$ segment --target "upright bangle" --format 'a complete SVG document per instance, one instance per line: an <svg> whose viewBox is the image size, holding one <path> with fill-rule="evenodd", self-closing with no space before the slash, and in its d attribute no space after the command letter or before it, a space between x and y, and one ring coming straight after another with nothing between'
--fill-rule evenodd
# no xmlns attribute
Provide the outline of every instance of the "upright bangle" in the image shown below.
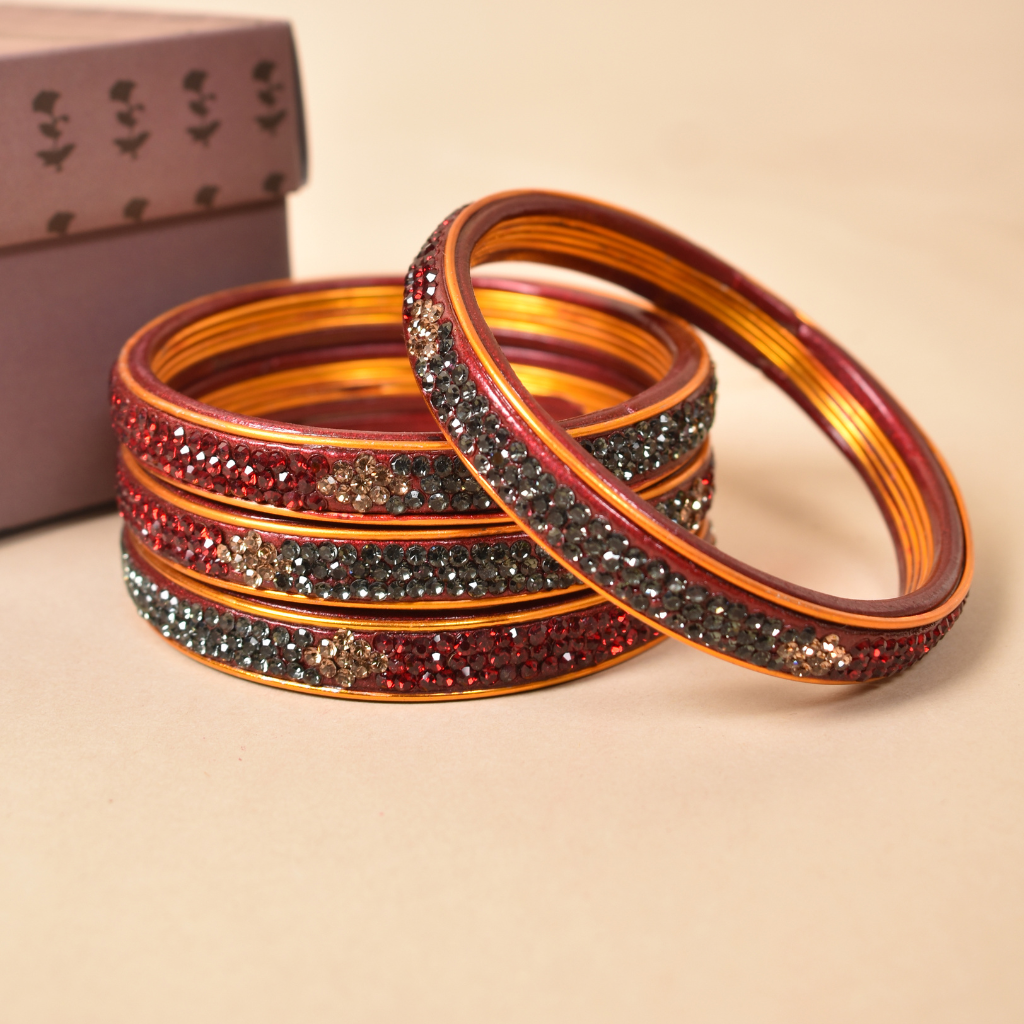
<svg viewBox="0 0 1024 1024"><path fill-rule="evenodd" d="M828 682L882 679L916 662L944 635L963 607L972 575L971 543L965 511L954 482L938 454L910 418L873 378L815 326L731 267L661 227L620 210L575 197L539 192L504 193L468 206L441 223L409 270L405 300L407 344L417 377L443 430L474 477L550 556L630 613L668 635L770 674ZM474 292L471 266L497 260L533 260L582 270L629 288L672 314L686 318L762 369L806 410L863 475L886 518L899 556L902 597L879 601L844 600L784 582L732 559L665 518L577 444L524 388L497 344ZM455 392L438 390L441 378L463 382Z"/></svg>
<svg viewBox="0 0 1024 1024"><path fill-rule="evenodd" d="M428 524L453 515L486 520L495 514L490 495L464 470L443 435L379 429L380 398L387 398L393 414L423 417L425 409L405 358L401 330L402 284L392 279L263 285L226 292L190 303L153 321L125 345L112 377L113 421L122 444L150 469L183 488L241 507L262 507L291 518L393 521ZM668 475L705 441L713 414L715 388L712 365L697 335L681 321L630 303L563 288L499 281L482 283L481 296L511 357L548 407L617 476L639 487ZM438 396L459 384L441 379ZM334 417L342 426L323 425Z"/></svg>

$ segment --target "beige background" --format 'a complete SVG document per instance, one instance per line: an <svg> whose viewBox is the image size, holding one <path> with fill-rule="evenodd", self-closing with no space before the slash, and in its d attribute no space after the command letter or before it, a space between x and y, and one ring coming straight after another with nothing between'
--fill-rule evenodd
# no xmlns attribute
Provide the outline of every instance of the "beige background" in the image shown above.
<svg viewBox="0 0 1024 1024"><path fill-rule="evenodd" d="M1020 548L1024 115L1024 6L1016 2L698 3L292 3L221 0L218 11L293 16L304 68L312 148L312 185L292 201L294 261L298 275L402 269L436 222L455 205L499 188L538 184L594 194L658 218L737 263L819 320L893 388L946 453L967 494L977 541L977 584L959 627L922 665L887 687L832 689L759 677L674 643L591 680L504 700L412 707L319 700L242 683L184 659L138 621L121 587L112 516L31 532L0 542L0 1016L6 1021L438 1021L1015 1022L1024 1018L1024 687ZM716 348L722 379L716 524L723 547L811 585L862 596L891 594L896 577L881 523L853 472L766 383Z"/></svg>

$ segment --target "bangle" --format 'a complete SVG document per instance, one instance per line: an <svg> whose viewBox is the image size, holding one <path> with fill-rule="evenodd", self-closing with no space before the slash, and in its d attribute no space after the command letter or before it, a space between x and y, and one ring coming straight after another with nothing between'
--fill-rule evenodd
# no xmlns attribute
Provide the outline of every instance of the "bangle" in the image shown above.
<svg viewBox="0 0 1024 1024"><path fill-rule="evenodd" d="M149 472L123 448L119 457L116 494L119 510L136 542L173 567L206 577L222 588L304 603L358 607L386 604L389 608L457 607L471 601L479 607L535 600L584 589L577 578L535 545L514 523L496 519L478 526L459 524L438 528L309 523L236 510L177 489ZM705 442L695 459L669 477L640 492L696 534L704 536L713 490L713 462L709 442Z"/></svg>
<svg viewBox="0 0 1024 1024"><path fill-rule="evenodd" d="M475 478L542 548L579 578L648 625L728 660L783 677L805 677L822 682L870 681L888 676L914 663L941 638L960 613L972 576L971 540L965 511L954 481L934 448L895 400L838 346L807 320L731 267L668 231L629 213L584 199L542 192L514 192L483 199L446 219L426 243L407 275L406 332L410 360L440 425ZM803 407L863 475L885 515L899 556L902 597L879 601L844 600L781 581L731 558L674 524L612 475L568 435L519 382L483 317L470 274L471 266L495 260L531 260L571 267L625 286L674 316L685 317L759 367ZM458 393L437 395L440 375L465 381Z"/></svg>
<svg viewBox="0 0 1024 1024"><path fill-rule="evenodd" d="M482 697L534 689L578 678L625 660L662 639L656 632L593 594L534 605L513 613L420 617L385 615L340 616L226 593L157 563L126 529L123 541L123 569L126 586L141 616L181 650L205 664L241 678L291 690L336 697L414 701Z"/></svg>
<svg viewBox="0 0 1024 1024"><path fill-rule="evenodd" d="M402 337L402 284L392 279L260 285L221 293L173 310L144 327L125 346L113 371L111 393L114 428L122 444L147 467L184 489L241 507L264 507L288 517L436 523L439 516L486 520L497 514L489 494L463 468L446 438L434 432L394 431L395 416L413 420L425 412L416 381L410 374ZM521 374L573 434L618 477L638 487L666 476L705 441L713 415L715 387L712 365L700 340L684 322L627 302L553 286L497 281L482 283L480 298ZM381 408L390 411L389 430L381 430ZM437 395L457 385L442 378Z"/></svg>

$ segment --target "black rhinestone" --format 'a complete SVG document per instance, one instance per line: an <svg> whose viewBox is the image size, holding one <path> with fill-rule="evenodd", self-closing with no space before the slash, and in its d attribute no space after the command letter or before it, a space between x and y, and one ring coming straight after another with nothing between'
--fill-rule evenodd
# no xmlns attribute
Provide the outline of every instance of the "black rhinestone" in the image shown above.
<svg viewBox="0 0 1024 1024"><path fill-rule="evenodd" d="M422 477L431 473L431 465L429 457L422 455L416 455L412 460L413 472L415 476Z"/></svg>
<svg viewBox="0 0 1024 1024"><path fill-rule="evenodd" d="M400 545L396 544L389 544L384 547L383 552L383 558L390 566L398 566L403 560L403 551Z"/></svg>
<svg viewBox="0 0 1024 1024"><path fill-rule="evenodd" d="M565 510L570 508L575 502L575 496L573 492L570 488L563 486L559 486L553 492L551 498L552 502L557 508Z"/></svg>
<svg viewBox="0 0 1024 1024"><path fill-rule="evenodd" d="M411 476L413 472L413 461L407 454L400 454L393 457L391 461L391 469L393 474L398 477L405 478Z"/></svg>
<svg viewBox="0 0 1024 1024"><path fill-rule="evenodd" d="M300 556L300 547L298 543L291 539L287 539L281 545L279 551L281 557L290 562Z"/></svg>
<svg viewBox="0 0 1024 1024"><path fill-rule="evenodd" d="M520 540L513 543L510 548L511 557L517 561L521 561L529 557L532 551L531 545L526 540Z"/></svg>

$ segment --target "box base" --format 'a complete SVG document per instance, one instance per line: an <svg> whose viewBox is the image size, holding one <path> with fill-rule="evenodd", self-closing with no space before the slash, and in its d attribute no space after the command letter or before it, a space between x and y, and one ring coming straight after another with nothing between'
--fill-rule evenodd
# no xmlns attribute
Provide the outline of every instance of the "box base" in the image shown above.
<svg viewBox="0 0 1024 1024"><path fill-rule="evenodd" d="M95 506L112 499L115 445L109 424L108 373L124 341L146 322L167 309L200 295L248 283L289 277L285 205L283 200L135 227L0 251L0 532Z"/></svg>

